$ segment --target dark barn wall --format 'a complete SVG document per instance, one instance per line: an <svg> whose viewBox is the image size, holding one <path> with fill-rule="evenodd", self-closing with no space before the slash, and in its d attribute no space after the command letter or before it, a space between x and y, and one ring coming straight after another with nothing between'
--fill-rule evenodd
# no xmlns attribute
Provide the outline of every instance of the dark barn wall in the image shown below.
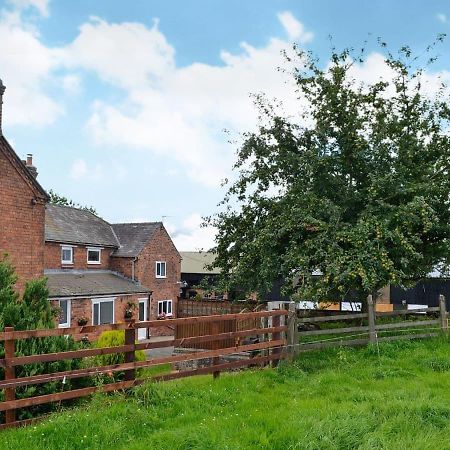
<svg viewBox="0 0 450 450"><path fill-rule="evenodd" d="M396 304L402 304L403 299L409 304L420 304L427 305L431 307L439 306L439 295L442 294L446 297L447 311L450 307L450 280L434 279L430 280L420 281L412 288L405 290L396 286L391 286L391 303Z"/></svg>

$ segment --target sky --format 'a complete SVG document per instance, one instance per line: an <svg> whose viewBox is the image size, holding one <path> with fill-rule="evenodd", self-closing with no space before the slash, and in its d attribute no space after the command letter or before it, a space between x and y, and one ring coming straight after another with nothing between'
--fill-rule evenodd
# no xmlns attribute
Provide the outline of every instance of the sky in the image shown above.
<svg viewBox="0 0 450 450"><path fill-rule="evenodd" d="M294 90L290 78L277 68L284 66L282 50L291 48L294 42L317 55L325 66L330 53L330 35L335 48L359 47L367 40L368 60L355 69L362 80L371 80L385 70L376 37L380 37L394 49L406 44L420 52L440 33L450 33L450 1L392 0L131 0L0 0L0 76L6 87L3 109L3 132L21 158L32 152L41 185L82 204L92 206L109 222L163 221L180 251L209 249L213 245L214 229L201 228L202 217L214 214L225 192L220 182L225 178L234 179L232 167L242 134L255 129L258 114L250 95L262 92L270 99L281 100L287 114L295 114ZM437 50L440 58L429 74L450 79L450 37Z"/></svg>

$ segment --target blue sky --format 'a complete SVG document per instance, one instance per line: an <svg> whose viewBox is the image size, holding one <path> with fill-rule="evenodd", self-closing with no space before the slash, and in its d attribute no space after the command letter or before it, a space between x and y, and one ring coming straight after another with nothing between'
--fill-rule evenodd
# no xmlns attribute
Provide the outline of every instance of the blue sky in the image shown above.
<svg viewBox="0 0 450 450"><path fill-rule="evenodd" d="M211 246L214 230L199 229L200 217L214 212L224 193L219 183L223 177L230 177L236 146L228 143L229 137L222 130L229 129L233 138L255 126L257 116L248 93L266 92L269 97L283 100L287 112L296 111L288 79L276 70L282 63L280 51L295 42L321 57L325 65L330 46L328 36L332 34L335 47L360 46L367 38L370 59L356 71L361 80L370 80L384 70L375 38L381 36L394 49L405 44L422 51L439 33L450 31L450 3L446 1L372 1L215 0L175 1L137 0L126 2L115 0L2 0L0 4L0 75L7 88L4 100L4 133L21 157L32 152L42 185L81 203L94 206L104 218L112 222L164 220L180 251ZM432 70L448 78L450 70L450 42L449 38L438 50L441 58Z"/></svg>

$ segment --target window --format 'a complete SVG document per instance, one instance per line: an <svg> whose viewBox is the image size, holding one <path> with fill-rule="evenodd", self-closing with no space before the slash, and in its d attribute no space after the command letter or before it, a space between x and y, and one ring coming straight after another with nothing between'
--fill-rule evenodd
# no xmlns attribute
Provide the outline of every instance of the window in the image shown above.
<svg viewBox="0 0 450 450"><path fill-rule="evenodd" d="M69 300L59 300L60 313L59 318L59 328L65 328L70 327L71 315L71 301Z"/></svg>
<svg viewBox="0 0 450 450"><path fill-rule="evenodd" d="M95 325L110 324L114 323L114 298L107 298L105 299L92 299L92 324Z"/></svg>
<svg viewBox="0 0 450 450"><path fill-rule="evenodd" d="M89 248L88 246L87 253L87 263L90 264L101 264L101 249L97 248Z"/></svg>
<svg viewBox="0 0 450 450"><path fill-rule="evenodd" d="M166 278L166 262L157 261L156 264L156 278Z"/></svg>
<svg viewBox="0 0 450 450"><path fill-rule="evenodd" d="M158 301L158 316L172 316L172 300L164 300L162 301Z"/></svg>
<svg viewBox="0 0 450 450"><path fill-rule="evenodd" d="M73 247L69 246L62 246L61 249L61 263L64 264L73 264Z"/></svg>

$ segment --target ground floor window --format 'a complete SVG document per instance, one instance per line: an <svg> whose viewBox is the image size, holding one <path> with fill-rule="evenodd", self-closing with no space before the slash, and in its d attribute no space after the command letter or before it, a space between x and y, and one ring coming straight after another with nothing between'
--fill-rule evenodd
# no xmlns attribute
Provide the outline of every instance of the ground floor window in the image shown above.
<svg viewBox="0 0 450 450"><path fill-rule="evenodd" d="M71 301L66 299L60 299L59 302L60 313L59 318L59 327L61 328L65 328L70 327L71 313L70 308L71 310Z"/></svg>
<svg viewBox="0 0 450 450"><path fill-rule="evenodd" d="M106 298L104 299L92 299L92 316L93 320L92 321L93 325L111 324L114 323L114 298Z"/></svg>
<svg viewBox="0 0 450 450"><path fill-rule="evenodd" d="M172 316L172 300L161 300L163 301L158 301L158 316Z"/></svg>

